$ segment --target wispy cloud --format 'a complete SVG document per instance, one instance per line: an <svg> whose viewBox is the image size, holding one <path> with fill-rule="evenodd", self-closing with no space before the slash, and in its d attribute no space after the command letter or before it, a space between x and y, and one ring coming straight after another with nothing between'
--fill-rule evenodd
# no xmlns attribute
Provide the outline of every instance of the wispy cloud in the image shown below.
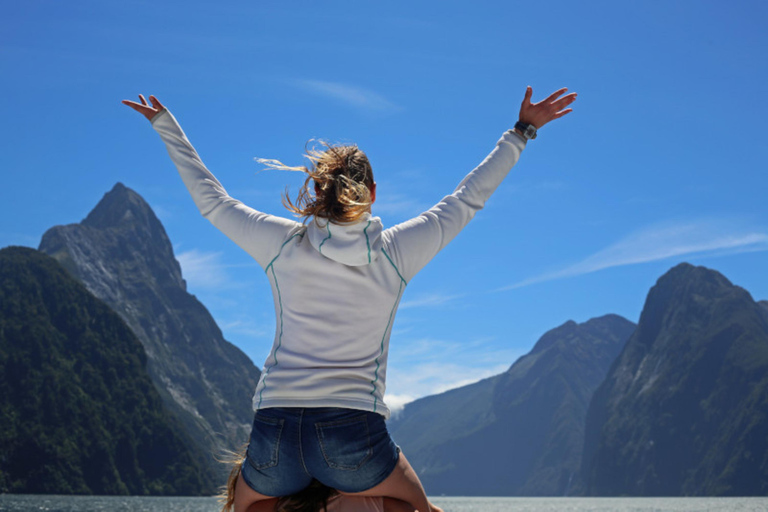
<svg viewBox="0 0 768 512"><path fill-rule="evenodd" d="M193 249L175 254L181 266L183 277L192 288L214 291L219 291L223 289L240 288L249 285L241 279L233 279L226 270L230 268L250 267L257 268L257 263L245 264L227 264L222 261L223 252L208 252Z"/></svg>
<svg viewBox="0 0 768 512"><path fill-rule="evenodd" d="M464 386L506 371L524 351L508 345L499 346L497 340L485 337L475 339L459 340L428 338L400 339L390 344L390 355L387 373L387 391L385 401L391 409L400 409L407 403L425 396L441 393L451 389Z"/></svg>
<svg viewBox="0 0 768 512"><path fill-rule="evenodd" d="M768 250L768 232L763 229L750 228L737 221L726 219L706 219L697 221L657 224L632 233L619 241L591 255L579 262L557 271L541 274L500 289L507 290L526 286L537 283L586 274L613 267L643 263L690 255L703 255L714 256Z"/></svg>
<svg viewBox="0 0 768 512"><path fill-rule="evenodd" d="M394 113L404 109L375 92L361 87L342 83L317 80L296 80L293 83L300 88L319 95L339 101L353 107L373 112L385 113Z"/></svg>
<svg viewBox="0 0 768 512"><path fill-rule="evenodd" d="M393 417L397 417L407 403L412 402L418 398L409 394L394 394L386 393L384 399L391 412Z"/></svg>
<svg viewBox="0 0 768 512"><path fill-rule="evenodd" d="M477 366L445 362L438 362L416 366L410 369L403 371L395 367L388 370L388 391L384 397L385 401L395 415L400 412L406 404L422 397L438 394L460 387L472 384L486 378L500 374L507 370L513 361L501 363L497 362L491 365Z"/></svg>
<svg viewBox="0 0 768 512"><path fill-rule="evenodd" d="M381 197L377 196L377 199L373 206L373 212L378 215L390 215L403 218L410 218L418 215L430 207L432 205L427 205L423 202L403 194L395 193Z"/></svg>
<svg viewBox="0 0 768 512"><path fill-rule="evenodd" d="M230 333L234 333L247 336L254 338L270 338L274 332L274 328L272 325L260 324L250 318L248 319L239 319L227 321L219 324L219 327L224 331Z"/></svg>
<svg viewBox="0 0 768 512"><path fill-rule="evenodd" d="M218 289L229 283L229 278L224 270L224 267L221 261L222 252L206 252L192 249L178 254L177 253L176 258L181 265L183 277L191 287L195 288L212 289Z"/></svg>
<svg viewBox="0 0 768 512"><path fill-rule="evenodd" d="M449 295L433 293L432 294L422 295L414 299L402 302L399 307L399 310L421 307L431 307L442 306L464 296L463 294Z"/></svg>

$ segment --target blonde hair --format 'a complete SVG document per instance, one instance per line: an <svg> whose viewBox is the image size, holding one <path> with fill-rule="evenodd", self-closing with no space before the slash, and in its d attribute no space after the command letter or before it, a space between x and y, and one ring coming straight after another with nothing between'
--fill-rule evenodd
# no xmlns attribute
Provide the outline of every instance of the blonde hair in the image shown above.
<svg viewBox="0 0 768 512"><path fill-rule="evenodd" d="M240 470L245 458L247 447L246 443L238 452L230 451L226 451L221 457L217 457L217 461L231 466L228 478L226 484L220 488L220 493L216 496L222 505L222 512L229 512L233 510L235 493L238 478L240 474Z"/></svg>
<svg viewBox="0 0 768 512"><path fill-rule="evenodd" d="M261 163L272 169L305 172L307 176L295 202L291 201L287 187L283 200L283 205L297 216L307 218L311 217L324 218L336 223L348 223L357 221L370 207L372 203L371 189L374 183L371 165L365 153L355 145L332 145L319 140L323 149L313 148L305 148L305 156L310 162L310 167L302 166L288 166L277 160L267 159L256 159Z"/></svg>

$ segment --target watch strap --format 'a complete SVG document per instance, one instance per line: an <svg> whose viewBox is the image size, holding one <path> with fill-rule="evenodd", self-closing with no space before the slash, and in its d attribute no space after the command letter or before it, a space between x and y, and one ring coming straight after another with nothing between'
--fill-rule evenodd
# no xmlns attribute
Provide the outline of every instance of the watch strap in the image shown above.
<svg viewBox="0 0 768 512"><path fill-rule="evenodd" d="M537 134L537 130L535 126L531 124L522 122L523 121L519 121L515 124L514 128L520 131L523 135L526 140L536 139Z"/></svg>

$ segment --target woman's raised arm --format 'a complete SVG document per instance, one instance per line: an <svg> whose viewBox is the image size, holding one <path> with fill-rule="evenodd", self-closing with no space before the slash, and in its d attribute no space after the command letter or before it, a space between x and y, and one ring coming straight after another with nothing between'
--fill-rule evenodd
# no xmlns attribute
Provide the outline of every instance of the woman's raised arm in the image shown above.
<svg viewBox="0 0 768 512"><path fill-rule="evenodd" d="M482 163L465 177L452 194L447 196L431 209L412 219L384 231L385 248L406 283L415 275L464 228L490 197L516 163L525 147L528 138L544 125L571 112L571 108L565 108L576 99L576 92L563 96L567 89L560 89L538 103L531 103L532 88L528 86L520 110L519 121L513 131L506 131L494 149ZM522 132L528 124L533 126L527 133Z"/></svg>
<svg viewBox="0 0 768 512"><path fill-rule="evenodd" d="M223 233L248 253L264 268L279 251L282 243L301 227L300 223L258 211L229 196L225 189L212 173L206 167L174 117L153 95L149 97L151 105L146 102L143 95L138 95L141 103L125 100L122 103L134 109L148 119L165 144L169 154L201 214Z"/></svg>

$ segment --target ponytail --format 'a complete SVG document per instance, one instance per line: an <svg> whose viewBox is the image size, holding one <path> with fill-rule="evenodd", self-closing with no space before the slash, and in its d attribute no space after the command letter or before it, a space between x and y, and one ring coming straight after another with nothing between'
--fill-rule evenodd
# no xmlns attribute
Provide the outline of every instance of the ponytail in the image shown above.
<svg viewBox="0 0 768 512"><path fill-rule="evenodd" d="M371 189L374 183L372 170L367 157L356 145L343 145L333 146L323 142L324 150L312 148L306 150L305 156L312 162L309 168L304 166L290 167L277 160L258 159L259 162L273 169L299 171L307 174L306 180L300 189L295 202L291 201L287 188L283 198L283 205L296 215L306 219L310 217L324 218L336 223L348 223L357 221L370 207L372 203Z"/></svg>

